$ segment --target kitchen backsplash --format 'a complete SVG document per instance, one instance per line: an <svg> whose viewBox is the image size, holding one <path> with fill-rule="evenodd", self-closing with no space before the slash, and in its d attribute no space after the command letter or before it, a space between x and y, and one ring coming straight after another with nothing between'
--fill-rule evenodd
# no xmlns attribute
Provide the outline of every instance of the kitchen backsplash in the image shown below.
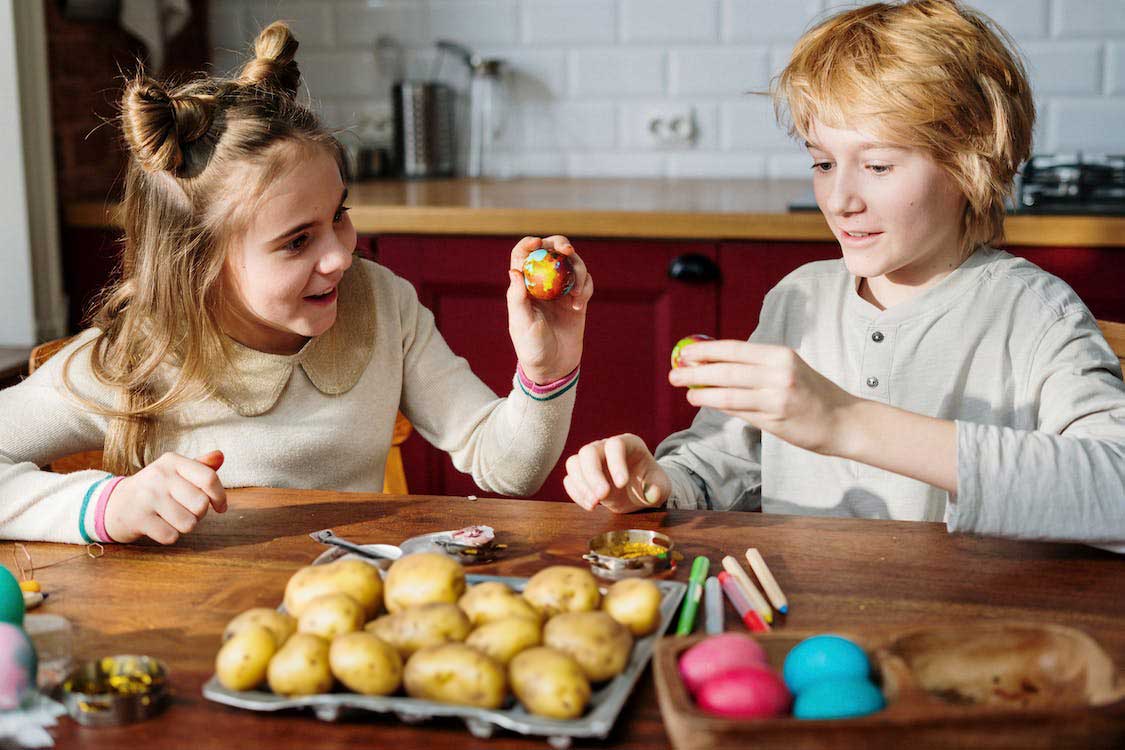
<svg viewBox="0 0 1125 750"><path fill-rule="evenodd" d="M318 0L212 0L211 26L217 70L235 68L259 28L279 18L289 21L302 46L298 58L311 98L327 124L348 129L343 138L353 148L362 143L390 145L390 87L399 70L410 78L443 80L466 92L468 74L457 58L435 53L436 39L452 39L485 56L507 61L499 131L483 168L495 176L791 177L807 175L810 161L776 124L769 98L749 93L767 90L770 77L784 65L793 43L811 23L844 6L834 0ZM1035 150L1042 153L1079 150L1125 153L1125 0L979 0L971 5L991 16L1014 37L1028 64L1039 110ZM692 125L689 146L675 141L684 131L653 134L653 120L666 124L687 118ZM376 54L376 38L389 35L402 47L396 63L385 46Z"/></svg>

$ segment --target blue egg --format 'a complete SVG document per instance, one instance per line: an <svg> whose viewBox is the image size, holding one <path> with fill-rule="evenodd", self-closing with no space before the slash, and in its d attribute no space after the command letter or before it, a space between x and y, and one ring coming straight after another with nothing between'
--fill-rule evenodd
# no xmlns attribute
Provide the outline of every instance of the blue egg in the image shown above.
<svg viewBox="0 0 1125 750"><path fill-rule="evenodd" d="M880 690L867 679L847 678L834 678L817 682L806 687L796 698L793 709L793 716L799 719L839 719L863 716L882 710L885 706L885 700Z"/></svg>
<svg viewBox="0 0 1125 750"><path fill-rule="evenodd" d="M783 679L792 693L798 694L807 686L826 679L852 678L866 679L870 671L870 664L864 650L850 640L834 635L819 635L805 639L792 648L785 659L783 667Z"/></svg>

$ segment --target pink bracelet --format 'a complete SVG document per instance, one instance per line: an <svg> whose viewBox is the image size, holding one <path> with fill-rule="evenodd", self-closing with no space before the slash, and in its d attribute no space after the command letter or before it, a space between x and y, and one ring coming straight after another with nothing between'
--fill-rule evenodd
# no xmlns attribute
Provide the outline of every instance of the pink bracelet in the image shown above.
<svg viewBox="0 0 1125 750"><path fill-rule="evenodd" d="M575 367L570 373L550 383L541 385L536 383L529 378L523 370L522 364L517 363L517 375L524 387L533 394L542 394L549 393L565 384L576 376L580 367Z"/></svg>
<svg viewBox="0 0 1125 750"><path fill-rule="evenodd" d="M105 484L97 502L95 509L95 531L102 541L116 543L106 530L104 521L105 513L109 498L111 494L117 485L125 477L119 476L113 478Z"/></svg>

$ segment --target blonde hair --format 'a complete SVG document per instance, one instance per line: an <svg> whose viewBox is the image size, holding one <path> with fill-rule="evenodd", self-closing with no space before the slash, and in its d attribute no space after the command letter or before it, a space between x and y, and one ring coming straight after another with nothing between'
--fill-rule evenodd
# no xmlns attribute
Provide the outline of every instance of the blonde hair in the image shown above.
<svg viewBox="0 0 1125 750"><path fill-rule="evenodd" d="M779 122L784 123L787 108L790 134L807 139L814 120L834 128L863 129L895 145L923 150L949 175L967 200L961 228L961 250L966 256L979 246L1002 239L1005 196L1009 194L1018 167L1030 154L1035 108L1026 73L1009 36L990 19L952 0L914 0L901 4L879 3L840 13L816 25L797 42L789 62L771 86Z"/></svg>
<svg viewBox="0 0 1125 750"><path fill-rule="evenodd" d="M242 230L263 187L285 168L294 148L324 148L334 155L343 169L339 143L322 128L310 110L295 101L301 77L294 58L298 45L285 24L278 21L261 31L254 44L254 57L234 78L202 77L173 87L139 74L127 83L121 102L121 126L129 154L123 205L124 245L120 281L104 290L90 323L101 331L89 342L93 377L116 392L114 409L96 405L78 394L66 374L75 353L65 362L64 383L84 405L110 418L105 438L104 468L116 474L131 474L145 465L145 449L153 439L157 417L211 391L209 375L227 368L227 348L218 321L225 296L222 292L222 271L227 245ZM176 366L171 386L158 381L158 370L165 362ZM246 165L258 168L247 181Z"/></svg>

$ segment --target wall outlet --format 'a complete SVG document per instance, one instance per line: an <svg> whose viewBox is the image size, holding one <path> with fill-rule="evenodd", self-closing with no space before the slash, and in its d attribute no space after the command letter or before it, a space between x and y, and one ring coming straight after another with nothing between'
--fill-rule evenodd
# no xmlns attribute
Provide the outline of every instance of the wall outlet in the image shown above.
<svg viewBox="0 0 1125 750"><path fill-rule="evenodd" d="M654 108L647 111L641 120L644 129L643 142L651 148L661 149L690 147L694 145L698 130L694 110L689 107L669 107L667 108Z"/></svg>

